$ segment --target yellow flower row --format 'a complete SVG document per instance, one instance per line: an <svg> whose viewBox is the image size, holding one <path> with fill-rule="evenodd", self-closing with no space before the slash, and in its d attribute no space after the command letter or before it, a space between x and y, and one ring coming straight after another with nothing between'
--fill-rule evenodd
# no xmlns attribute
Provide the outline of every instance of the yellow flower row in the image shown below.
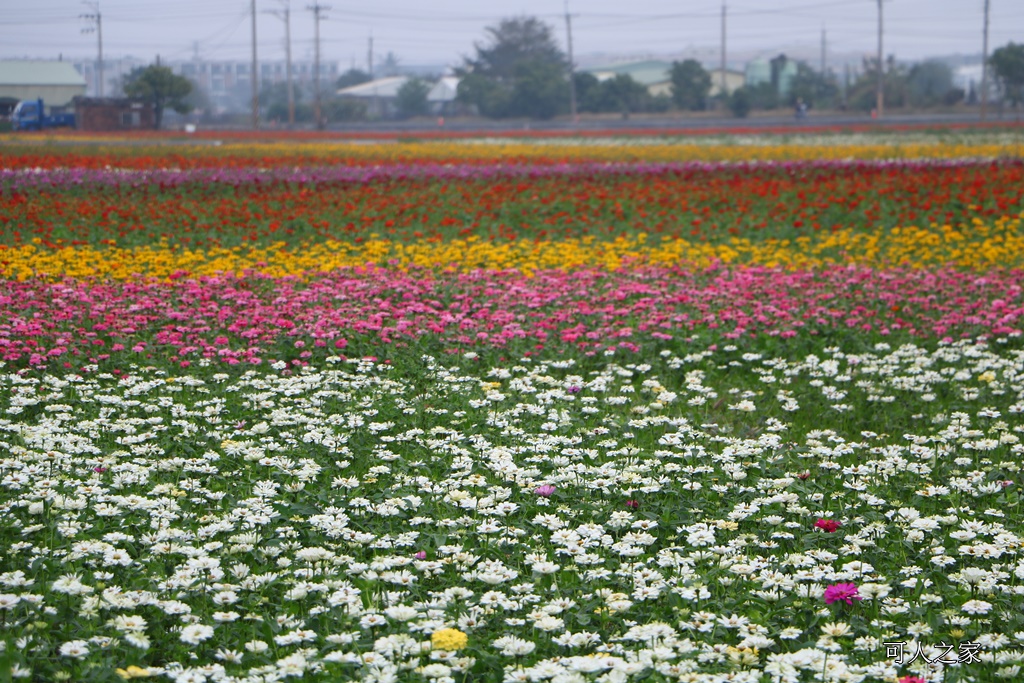
<svg viewBox="0 0 1024 683"><path fill-rule="evenodd" d="M535 160L594 161L601 162L634 161L662 162L705 161L712 162L913 159L1024 157L1024 135L1005 133L944 138L919 135L910 137L873 135L788 137L778 140L766 136L746 138L732 136L709 138L568 139L514 140L447 140L408 142L376 141L361 143L344 142L292 143L231 142L224 144L190 147L188 153L214 158L239 157L262 159L272 163L276 157L301 158L308 164L326 164L352 162L397 162L443 160L457 160L497 163L514 160ZM141 144L132 148L130 155L162 156L181 153L181 147L173 145ZM102 145L88 149L89 156L110 156L112 166L125 152L124 148ZM74 151L82 153L84 149L75 145Z"/></svg>
<svg viewBox="0 0 1024 683"><path fill-rule="evenodd" d="M371 264L403 270L414 267L465 272L478 269L517 269L531 274L542 269L567 269L590 266L612 270L628 264L707 266L714 262L805 268L840 264L929 266L949 264L979 270L994 267L1024 267L1023 214L986 223L976 218L971 225L901 227L867 233L846 229L789 239L736 237L716 244L671 237L656 240L642 233L605 242L592 237L539 242L529 240L495 243L473 237L441 243L404 244L375 237L362 245L333 241L288 248L283 244L202 250L172 249L164 244L134 248L73 247L51 250L30 245L0 250L0 276L23 280L34 276L129 279L141 276L165 278L182 271L195 275L254 271L279 278Z"/></svg>

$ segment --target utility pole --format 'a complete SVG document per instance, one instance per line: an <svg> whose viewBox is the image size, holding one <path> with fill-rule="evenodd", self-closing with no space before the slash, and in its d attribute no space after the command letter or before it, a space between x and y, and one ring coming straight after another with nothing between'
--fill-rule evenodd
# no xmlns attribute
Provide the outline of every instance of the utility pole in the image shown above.
<svg viewBox="0 0 1024 683"><path fill-rule="evenodd" d="M821 35L820 72L824 80L826 73L827 51L827 44L826 29L823 24Z"/></svg>
<svg viewBox="0 0 1024 683"><path fill-rule="evenodd" d="M726 4L723 2L721 9L721 64L720 85L721 95L724 97L728 95L726 72L727 51L726 50L726 21L727 11Z"/></svg>
<svg viewBox="0 0 1024 683"><path fill-rule="evenodd" d="M313 12L314 16L315 35L314 40L314 113L317 129L323 130L324 124L322 113L322 107L320 83L320 29L321 13L330 10L329 6L318 4L308 5L307 9Z"/></svg>
<svg viewBox="0 0 1024 683"><path fill-rule="evenodd" d="M368 50L367 57L368 73L371 81L374 80L373 36L371 30L368 40Z"/></svg>
<svg viewBox="0 0 1024 683"><path fill-rule="evenodd" d="M86 5L93 9L93 13L80 15L80 17L91 22L96 26L82 29L82 33L91 33L95 31L97 33L98 43L97 71L98 75L97 84L97 89L98 97L102 98L104 95L104 72L103 51L102 28L102 18L98 2L85 2Z"/></svg>
<svg viewBox="0 0 1024 683"><path fill-rule="evenodd" d="M251 125L254 130L259 129L259 107L257 47L256 4L256 0L251 0L252 28L251 44L252 50L251 76L252 94L252 102Z"/></svg>
<svg viewBox="0 0 1024 683"><path fill-rule="evenodd" d="M988 58L988 42L989 16L990 4L989 0L985 0L984 7L983 42L981 93L981 101L980 116L982 121L986 120L987 112L988 84L987 60Z"/></svg>
<svg viewBox="0 0 1024 683"><path fill-rule="evenodd" d="M293 128L295 124L295 106L291 51L290 26L290 0L280 0L283 6L283 10L271 10L267 12L276 16L284 21L286 37L285 39L286 55L286 74L288 109L288 124L289 128Z"/></svg>
<svg viewBox="0 0 1024 683"><path fill-rule="evenodd" d="M884 99L884 69L885 71L883 44L883 0L877 0L878 10L878 42L877 67L878 71L877 75L876 96L876 114L878 119L881 119L883 115Z"/></svg>
<svg viewBox="0 0 1024 683"><path fill-rule="evenodd" d="M569 81L570 107L570 113L571 121L573 126L577 126L577 98L574 77L574 64L571 21L571 15L569 12L568 0L565 0L565 16L567 35L568 61Z"/></svg>

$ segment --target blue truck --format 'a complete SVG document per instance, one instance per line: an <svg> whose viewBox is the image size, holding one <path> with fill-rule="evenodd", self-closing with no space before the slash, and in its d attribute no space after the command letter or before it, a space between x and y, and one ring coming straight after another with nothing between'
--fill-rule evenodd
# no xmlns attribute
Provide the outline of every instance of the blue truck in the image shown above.
<svg viewBox="0 0 1024 683"><path fill-rule="evenodd" d="M56 113L46 114L43 99L39 98L35 100L23 100L16 105L11 118L12 125L14 130L39 130L63 127L75 127L75 113Z"/></svg>

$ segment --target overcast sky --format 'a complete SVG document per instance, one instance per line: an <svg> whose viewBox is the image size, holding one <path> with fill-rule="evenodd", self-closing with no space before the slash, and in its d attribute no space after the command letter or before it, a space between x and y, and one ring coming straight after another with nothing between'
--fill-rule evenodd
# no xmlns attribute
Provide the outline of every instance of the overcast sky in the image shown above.
<svg viewBox="0 0 1024 683"><path fill-rule="evenodd" d="M370 2L320 1L332 6L321 26L322 58L366 69L368 36L373 35L376 59L391 51L406 65L442 65L458 63L483 36L483 29L505 16L536 15L553 25L564 48L564 0L374 0ZM248 0L100 0L105 58L128 56L177 60L197 55L209 59L248 59L251 31ZM569 0L577 61L585 61L588 54L669 54L691 48L719 50L721 1L713 0ZM760 51L769 56L784 48L800 48L816 56L824 26L829 54L873 54L876 49L877 3L873 0L729 0L726 42L730 52ZM981 53L984 0L885 0L885 52L901 59L918 59L931 55ZM89 24L78 15L92 11L87 3L71 0L5 0L0 17L0 57L95 58L97 36L81 32ZM990 50L1011 41L1024 42L1024 0L991 0ZM267 12L284 8L288 0L256 0L259 60L284 59L284 23ZM307 8L312 0L298 0L291 5L294 60L312 57L313 19Z"/></svg>

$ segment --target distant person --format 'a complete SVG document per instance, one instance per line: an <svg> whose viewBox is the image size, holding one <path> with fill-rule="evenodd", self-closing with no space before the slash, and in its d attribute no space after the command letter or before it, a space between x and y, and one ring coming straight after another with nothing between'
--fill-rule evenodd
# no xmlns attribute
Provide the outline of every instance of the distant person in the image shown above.
<svg viewBox="0 0 1024 683"><path fill-rule="evenodd" d="M801 121L805 119L807 115L807 106L805 102L801 98L797 98L795 106L795 117L797 121Z"/></svg>

